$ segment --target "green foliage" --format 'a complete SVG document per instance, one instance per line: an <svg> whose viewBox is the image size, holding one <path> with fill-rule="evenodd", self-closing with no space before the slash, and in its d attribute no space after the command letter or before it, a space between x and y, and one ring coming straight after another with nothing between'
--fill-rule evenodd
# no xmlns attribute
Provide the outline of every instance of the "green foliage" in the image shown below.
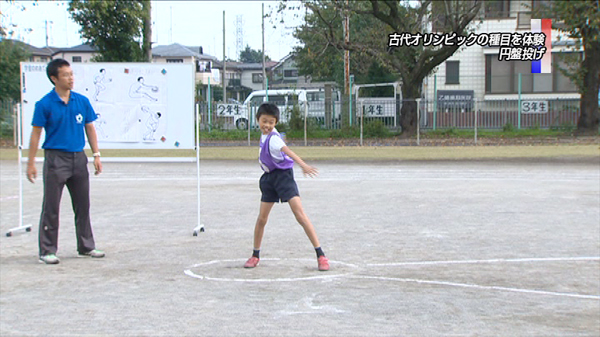
<svg viewBox="0 0 600 337"><path fill-rule="evenodd" d="M215 102L219 102L223 101L223 87L221 86L217 86L211 85L211 100Z"/></svg>
<svg viewBox="0 0 600 337"><path fill-rule="evenodd" d="M331 130L330 135L331 138L342 139L352 138L356 138L360 137L360 128L357 126L345 126L340 129Z"/></svg>
<svg viewBox="0 0 600 337"><path fill-rule="evenodd" d="M144 20L147 14L144 10L143 0L116 0L104 1L82 0L72 0L69 4L69 11L73 20L81 26L80 35L86 42L98 49L99 55L93 59L98 62L138 62L145 61L146 57L143 53L142 42L142 32Z"/></svg>
<svg viewBox="0 0 600 337"><path fill-rule="evenodd" d="M299 105L294 105L292 109L289 112L288 125L291 131L292 130L304 130L304 117Z"/></svg>
<svg viewBox="0 0 600 337"><path fill-rule="evenodd" d="M577 53L559 53L561 60L565 63L566 67L559 67L559 69L564 75L569 77L579 88L580 93L584 93L589 84L584 82L585 75L588 70L583 67L581 56L578 51L583 47L584 54L600 52L600 10L598 0L581 0L579 1L557 1L549 2L547 6L543 2L535 12L536 17L553 18L553 28L565 33L575 41L575 45L570 48Z"/></svg>
<svg viewBox="0 0 600 337"><path fill-rule="evenodd" d="M257 50L251 49L249 45L247 45L245 49L241 51L239 57L239 61L243 63L262 63L263 52L259 50ZM265 54L265 61L269 61L271 60L269 56Z"/></svg>
<svg viewBox="0 0 600 337"><path fill-rule="evenodd" d="M514 126L510 123L507 123L503 126L502 130L505 132L511 132L515 130Z"/></svg>
<svg viewBox="0 0 600 337"><path fill-rule="evenodd" d="M390 132L389 130L381 120L373 120L365 123L363 130L364 137L371 138L385 138L389 136Z"/></svg>
<svg viewBox="0 0 600 337"><path fill-rule="evenodd" d="M576 126L573 123L567 122L563 123L559 124L561 125L551 127L549 130L562 132L570 134L574 132L576 130Z"/></svg>
<svg viewBox="0 0 600 337"><path fill-rule="evenodd" d="M423 79L459 49L459 45L425 46L421 42L411 46L389 47L390 35L394 33L422 33L424 22L435 16L436 23L443 22L443 31L451 31L459 35L467 36L472 30L471 23L480 12L483 2L479 0L442 1L443 11L432 13L430 2L412 1L370 1L354 0L344 1L322 0L302 2L307 9L303 24L296 29L294 36L304 45L295 49L296 61L300 74L310 74L314 80L334 80L339 84L343 83L343 50L350 50L350 73L355 74L356 83L361 83L382 80L386 82L401 80L403 98L408 99L420 98ZM416 133L416 105L403 106L400 121L401 128L409 135ZM345 16L349 16L349 42L345 42L343 25ZM386 72L379 72L380 78L373 78L375 74L371 71L373 63ZM283 11L289 7L296 7L282 0L279 11Z"/></svg>
<svg viewBox="0 0 600 337"><path fill-rule="evenodd" d="M232 130L226 131L220 130L216 130L208 131L204 130L200 132L200 140L214 140L237 141L243 141L248 139L248 130ZM260 140L260 132L255 130L251 130L251 140Z"/></svg>
<svg viewBox="0 0 600 337"><path fill-rule="evenodd" d="M0 101L10 100L15 101L20 101L20 62L25 61L29 58L29 54L21 43L17 41L2 39L0 43Z"/></svg>
<svg viewBox="0 0 600 337"><path fill-rule="evenodd" d="M14 127L15 127L13 118L15 105L12 101L0 101L0 139L9 139L13 137L14 133Z"/></svg>

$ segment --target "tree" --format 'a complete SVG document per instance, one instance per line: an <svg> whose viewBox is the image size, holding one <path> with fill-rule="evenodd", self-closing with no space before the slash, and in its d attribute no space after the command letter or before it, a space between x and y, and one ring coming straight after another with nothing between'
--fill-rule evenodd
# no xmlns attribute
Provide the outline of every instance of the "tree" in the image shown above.
<svg viewBox="0 0 600 337"><path fill-rule="evenodd" d="M597 135L600 121L599 101L600 83L600 8L597 0L584 0L582 1L554 1L548 6L542 6L537 13L546 18L553 18L553 28L568 34L569 38L576 40L575 50L579 50L583 47L583 60L578 59L575 63L569 62L572 69L560 69L576 84L581 95L580 106L580 114L577 126L577 133L584 135Z"/></svg>
<svg viewBox="0 0 600 337"><path fill-rule="evenodd" d="M263 52L258 50L251 49L249 45L248 44L244 50L240 52L239 60L243 63L262 63L263 59ZM267 54L265 57L265 61L269 61L271 60Z"/></svg>
<svg viewBox="0 0 600 337"><path fill-rule="evenodd" d="M429 0L415 1L388 1L372 0L368 2L356 0L343 1L323 0L307 0L304 4L309 11L305 17L305 24L298 28L304 35L309 34L313 36L313 40L320 40L325 48L333 47L339 50L348 50L363 57L363 64L370 65L366 60L373 60L393 74L402 82L401 88L404 101L399 118L404 135L410 136L416 134L417 118L417 104L414 99L420 98L423 79L460 48L459 44L451 45L429 46L425 47L421 44L411 46L389 47L390 33L406 33L415 34L424 32L424 22L429 22L435 17L436 23L441 24L441 30L467 36L470 23L477 17L482 5L482 0L433 1ZM345 14L350 15L350 42L346 43L343 38L341 25ZM304 45L316 55L323 53L323 47ZM286 5L281 6L284 10Z"/></svg>
<svg viewBox="0 0 600 337"><path fill-rule="evenodd" d="M29 54L26 50L21 42L12 40L4 39L4 35L3 38L0 42L0 69L3 69L0 72L0 101L10 100L15 101L20 101L20 62L25 61L29 58Z"/></svg>
<svg viewBox="0 0 600 337"><path fill-rule="evenodd" d="M73 20L81 26L80 35L87 42L98 49L99 54L93 61L106 62L137 62L147 60L141 44L145 18L150 14L144 4L145 0L116 0L104 1L82 0L72 0L69 5L69 11Z"/></svg>

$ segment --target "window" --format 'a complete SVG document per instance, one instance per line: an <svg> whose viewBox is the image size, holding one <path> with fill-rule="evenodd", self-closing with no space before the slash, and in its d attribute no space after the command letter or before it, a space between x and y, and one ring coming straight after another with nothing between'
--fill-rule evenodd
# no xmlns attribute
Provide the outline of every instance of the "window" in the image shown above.
<svg viewBox="0 0 600 337"><path fill-rule="evenodd" d="M484 8L485 18L508 18L510 15L510 0L488 0L484 2Z"/></svg>
<svg viewBox="0 0 600 337"><path fill-rule="evenodd" d="M196 72L204 73L207 72L211 72L211 62L209 61L201 61L197 60L196 63Z"/></svg>
<svg viewBox="0 0 600 337"><path fill-rule="evenodd" d="M270 102L275 104L279 106L285 106L286 102L286 98L285 95L269 95L268 100Z"/></svg>
<svg viewBox="0 0 600 337"><path fill-rule="evenodd" d="M577 92L577 88L573 82L559 70L559 66L563 68L567 68L567 64L559 54L552 54L552 73L548 74L531 74L531 61L498 61L498 55L486 55L486 93L496 94L500 93L505 94L517 94L519 91L519 74L521 74L521 93L539 93L562 92ZM578 57L573 53L568 53L573 57Z"/></svg>
<svg viewBox="0 0 600 337"><path fill-rule="evenodd" d="M255 83L263 83L263 74L261 73L253 73L252 76L252 82Z"/></svg>
<svg viewBox="0 0 600 337"><path fill-rule="evenodd" d="M296 69L286 69L288 70L284 70L284 77L288 78L289 77L298 77L298 70Z"/></svg>
<svg viewBox="0 0 600 337"><path fill-rule="evenodd" d="M459 61L446 61L446 84L459 84Z"/></svg>
<svg viewBox="0 0 600 337"><path fill-rule="evenodd" d="M80 56L73 56L72 58L72 62L76 63L77 62L82 62L82 57Z"/></svg>
<svg viewBox="0 0 600 337"><path fill-rule="evenodd" d="M183 63L183 59L166 59L166 62L169 63Z"/></svg>

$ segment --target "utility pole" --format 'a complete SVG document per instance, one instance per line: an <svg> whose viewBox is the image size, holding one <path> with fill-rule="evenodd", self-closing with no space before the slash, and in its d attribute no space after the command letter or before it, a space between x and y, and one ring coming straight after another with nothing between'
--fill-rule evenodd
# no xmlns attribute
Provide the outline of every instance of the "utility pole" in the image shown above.
<svg viewBox="0 0 600 337"><path fill-rule="evenodd" d="M262 82L262 86L263 90L266 90L266 78L265 59L265 37L264 32L265 34L264 17L264 3L262 3L262 73L263 77Z"/></svg>
<svg viewBox="0 0 600 337"><path fill-rule="evenodd" d="M225 18L225 11L223 11L223 76L222 80L223 92L223 102L225 103L227 102L226 87L227 89L226 74L226 39Z"/></svg>
<svg viewBox="0 0 600 337"><path fill-rule="evenodd" d="M49 40L48 27L48 23L53 24L53 21L51 21L45 20L45 37L46 47L50 46L49 45Z"/></svg>
<svg viewBox="0 0 600 337"><path fill-rule="evenodd" d="M142 4L145 16L143 20L143 29L142 27L143 35L143 47L144 57L146 58L145 62L152 62L152 30L151 7L151 0L143 0Z"/></svg>
<svg viewBox="0 0 600 337"><path fill-rule="evenodd" d="M350 67L349 50L344 49L344 92L347 96L349 93L349 79ZM349 44L349 18L348 7L344 12L344 42L346 46ZM346 0L346 6L349 6L348 0Z"/></svg>

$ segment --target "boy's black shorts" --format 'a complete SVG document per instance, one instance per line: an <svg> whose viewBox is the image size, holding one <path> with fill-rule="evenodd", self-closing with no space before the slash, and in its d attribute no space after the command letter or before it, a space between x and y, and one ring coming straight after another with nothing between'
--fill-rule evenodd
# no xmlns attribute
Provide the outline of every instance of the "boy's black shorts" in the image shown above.
<svg viewBox="0 0 600 337"><path fill-rule="evenodd" d="M261 201L264 202L287 202L292 198L299 195L298 188L293 175L293 169L289 169L283 170L277 169L269 173L264 173L260 179L260 189L262 193Z"/></svg>

